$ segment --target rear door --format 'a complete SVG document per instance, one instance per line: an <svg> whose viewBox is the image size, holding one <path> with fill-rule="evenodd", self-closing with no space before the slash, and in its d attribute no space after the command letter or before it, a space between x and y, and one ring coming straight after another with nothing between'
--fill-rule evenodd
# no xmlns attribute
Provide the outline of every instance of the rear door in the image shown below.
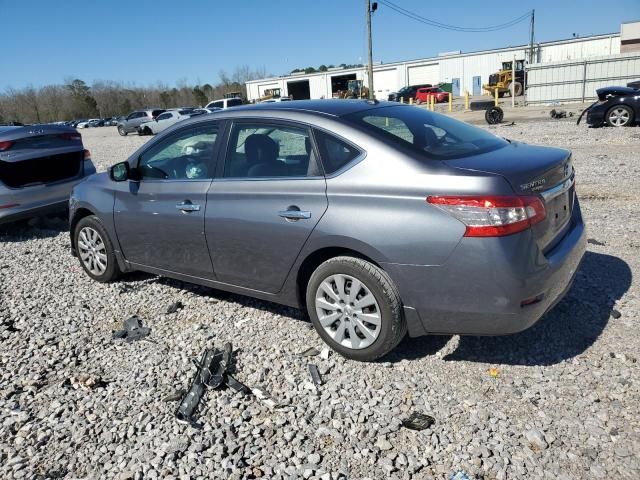
<svg viewBox="0 0 640 480"><path fill-rule="evenodd" d="M206 196L214 171L219 127L217 122L207 122L185 127L159 142L155 142L132 163L139 173L140 180L117 183L114 208L114 217L119 243L126 259L137 264L204 278L215 278L204 234L204 223L206 204Z"/></svg>
<svg viewBox="0 0 640 480"><path fill-rule="evenodd" d="M327 209L326 182L321 172L308 127L293 122L257 121L237 121L231 126L224 164L219 166L218 177L212 183L207 196L206 235L217 277L222 282L272 293L280 290L293 264L312 231Z"/></svg>

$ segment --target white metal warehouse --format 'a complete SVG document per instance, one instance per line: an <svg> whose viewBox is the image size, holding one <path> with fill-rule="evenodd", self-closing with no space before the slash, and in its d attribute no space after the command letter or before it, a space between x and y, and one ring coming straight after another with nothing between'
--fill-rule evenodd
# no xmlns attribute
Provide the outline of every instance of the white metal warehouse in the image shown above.
<svg viewBox="0 0 640 480"><path fill-rule="evenodd" d="M529 44L511 47L467 53L442 54L437 57L383 64L374 65L374 93L377 99L386 99L389 93L396 91L405 85L451 83L453 95L462 95L466 89L471 95L482 95L482 84L487 83L489 75L499 70L503 61L511 61L515 55L517 60L528 58ZM367 75L364 67L348 69L337 68L323 72L307 74L303 73L246 82L248 101L256 101L265 95L265 90L279 88L281 96L290 96L294 99L311 99L331 98L336 91L342 89L348 80L355 79L361 80L368 86ZM620 54L621 48L620 34L612 33L571 39L538 43L534 45L534 63L545 63L608 56Z"/></svg>

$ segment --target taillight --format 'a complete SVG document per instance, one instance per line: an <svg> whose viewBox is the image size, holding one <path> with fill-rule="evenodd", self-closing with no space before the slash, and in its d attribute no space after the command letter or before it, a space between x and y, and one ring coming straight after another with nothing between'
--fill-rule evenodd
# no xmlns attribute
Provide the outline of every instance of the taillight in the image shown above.
<svg viewBox="0 0 640 480"><path fill-rule="evenodd" d="M88 149L84 149L84 159L87 160L91 158L91 155L89 150Z"/></svg>
<svg viewBox="0 0 640 480"><path fill-rule="evenodd" d="M546 214L542 201L537 196L428 196L427 202L450 214L466 225L465 237L493 237L509 235L523 231L544 219Z"/></svg>
<svg viewBox="0 0 640 480"><path fill-rule="evenodd" d="M5 151L9 149L13 146L14 142L12 141L0 141L0 151Z"/></svg>

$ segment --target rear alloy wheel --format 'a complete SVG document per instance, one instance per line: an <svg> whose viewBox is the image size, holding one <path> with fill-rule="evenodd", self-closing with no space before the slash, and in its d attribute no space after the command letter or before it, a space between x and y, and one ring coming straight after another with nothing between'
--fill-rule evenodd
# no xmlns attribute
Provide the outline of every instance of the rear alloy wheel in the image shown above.
<svg viewBox="0 0 640 480"><path fill-rule="evenodd" d="M101 282L108 282L116 279L121 273L115 257L112 243L104 228L96 216L89 216L81 219L76 226L74 236L77 255L83 268L88 275L95 280Z"/></svg>
<svg viewBox="0 0 640 480"><path fill-rule="evenodd" d="M618 127L628 126L631 124L633 117L633 111L628 107L624 105L613 106L607 113L606 116L606 121L609 126Z"/></svg>
<svg viewBox="0 0 640 480"><path fill-rule="evenodd" d="M126 136L127 134L123 126L119 126L117 127L118 133L122 136Z"/></svg>
<svg viewBox="0 0 640 480"><path fill-rule="evenodd" d="M351 359L363 361L373 361L391 351L406 335L406 324L403 317L400 297L391 280L385 272L376 266L362 259L350 257L336 257L325 262L318 267L309 280L306 297L307 308L314 327L325 342L340 354Z"/></svg>

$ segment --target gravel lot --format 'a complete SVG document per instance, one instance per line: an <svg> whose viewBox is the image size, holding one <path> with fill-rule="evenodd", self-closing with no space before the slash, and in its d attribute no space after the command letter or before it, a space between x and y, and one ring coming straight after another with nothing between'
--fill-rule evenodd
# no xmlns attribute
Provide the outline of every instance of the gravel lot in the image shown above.
<svg viewBox="0 0 640 480"><path fill-rule="evenodd" d="M446 478L461 469L471 478L636 479L640 473L640 373L636 359L640 353L638 284L632 278L640 273L640 246L637 207L640 201L640 128L590 129L569 119L490 127L496 134L533 143L567 147L574 151L579 194L591 242L574 286L566 298L531 330L509 337L430 337L406 340L380 363L362 364L337 356L304 358L295 355L313 346L321 350L324 346L301 313L289 308L148 275L134 274L117 283L104 285L91 281L70 253L65 220L46 220L35 226L15 225L0 231L0 478L354 478ZM234 342L236 378L252 386L261 385L285 406L274 410L252 397L243 397L228 390L209 391L198 416L204 427L199 430L176 422L173 415L178 403L167 398L187 387L194 370L190 360L212 343ZM123 159L150 137L119 137L113 127L82 130L84 140L100 170ZM130 343L111 340L111 333L135 313L153 330L147 340ZM399 424L413 409L435 416L436 424L420 433L406 429ZM310 384L306 366L309 360L317 364L326 383L317 388ZM186 308L167 315L167 305L180 300Z"/></svg>

